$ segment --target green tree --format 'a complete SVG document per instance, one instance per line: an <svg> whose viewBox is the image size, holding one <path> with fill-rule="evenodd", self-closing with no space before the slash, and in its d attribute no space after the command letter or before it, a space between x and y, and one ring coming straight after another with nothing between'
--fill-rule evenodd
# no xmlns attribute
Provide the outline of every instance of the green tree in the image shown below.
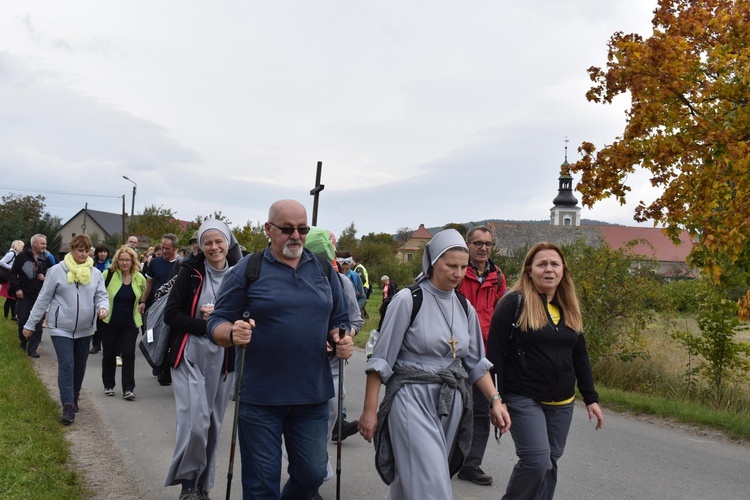
<svg viewBox="0 0 750 500"><path fill-rule="evenodd" d="M732 382L746 377L745 373L750 369L750 344L737 340L738 321L737 316L737 303L727 298L723 287L703 279L698 296L699 306L696 318L700 329L700 335L685 331L678 331L673 336L681 341L691 355L699 357L697 371L710 383L712 399L719 409L725 402L728 385Z"/></svg>
<svg viewBox="0 0 750 500"><path fill-rule="evenodd" d="M341 234L337 240L336 246L338 250L346 250L352 253L352 254L356 254L357 252L358 243L356 237L357 232L353 221L349 226L342 231Z"/></svg>
<svg viewBox="0 0 750 500"><path fill-rule="evenodd" d="M629 250L612 249L604 244L597 248L587 245L582 238L562 249L576 287L582 312L588 350L592 361L607 357L615 357L626 361L645 355L642 332L653 320L653 314L646 305L653 300L653 292L657 287L652 274L645 272L634 272L630 264L635 260L645 262L645 257L635 255Z"/></svg>
<svg viewBox="0 0 750 500"><path fill-rule="evenodd" d="M466 226L464 224L458 223L449 223L444 226L443 229L454 229L458 231L465 239L466 236L468 231Z"/></svg>
<svg viewBox="0 0 750 500"><path fill-rule="evenodd" d="M52 215L45 211L45 197L41 195L34 196L11 193L0 198L2 202L0 206L0 248L3 252L8 249L13 240L22 240L28 245L31 237L35 234L43 234L47 237L48 249L52 254L57 254L61 245L61 238L58 234L62 224L60 218Z"/></svg>
<svg viewBox="0 0 750 500"><path fill-rule="evenodd" d="M145 208L142 214L134 218L131 222L130 230L132 234L140 236L147 236L151 243L160 242L163 235L169 233L180 235L180 225L175 213L171 209L167 209L162 206L149 205Z"/></svg>
<svg viewBox="0 0 750 500"><path fill-rule="evenodd" d="M265 249L268 243L268 238L264 230L264 224L258 221L254 227L250 221L247 221L245 225L240 228L234 229L235 236L240 244L246 247L248 252L253 252Z"/></svg>
<svg viewBox="0 0 750 500"><path fill-rule="evenodd" d="M527 245L515 248L505 255L502 255L498 252L497 247L494 247L491 253L491 261L496 264L504 274L506 278L508 288L512 287L519 278L521 269L526 255L531 245Z"/></svg>
<svg viewBox="0 0 750 500"><path fill-rule="evenodd" d="M371 233L373 232L363 235L360 241L360 244L365 243L380 243L385 244L391 246L394 251L396 250L396 242L391 234L387 233Z"/></svg>
<svg viewBox="0 0 750 500"><path fill-rule="evenodd" d="M615 33L608 42L608 61L606 69L591 67L588 71L594 84L587 94L588 101L608 104L621 94L629 94L631 102L623 135L596 153L593 143L585 142L578 149L584 155L581 161L571 165L571 170L583 174L579 187L585 207L612 196L622 204L631 188L627 184L630 174L639 168L649 172L652 185L662 190L661 195L649 203L641 201L635 211L636 221L652 220L665 226L668 233L675 241L683 228L699 241L691 253L691 262L705 269L718 281L723 270L722 262L731 267L750 268L750 175L750 70L750 2L733 0L659 0L652 23L654 32L647 40L637 34ZM750 314L750 299L742 304L745 317Z"/></svg>

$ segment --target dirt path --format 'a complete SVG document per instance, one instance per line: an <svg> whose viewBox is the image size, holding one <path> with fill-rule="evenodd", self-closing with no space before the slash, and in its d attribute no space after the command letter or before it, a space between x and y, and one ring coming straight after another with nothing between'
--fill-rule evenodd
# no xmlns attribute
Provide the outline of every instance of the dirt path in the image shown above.
<svg viewBox="0 0 750 500"><path fill-rule="evenodd" d="M117 450L110 428L105 425L100 414L95 405L85 403L91 400L91 395L84 387L81 397L80 411L76 415L75 423L68 428L67 438L71 445L72 459L79 470L84 472L86 484L92 493L88 498L98 500L118 500L141 499L148 497L139 487L131 472L127 470L121 455ZM34 361L35 369L47 387L53 400L59 401L59 393L57 385L57 364L54 351L47 342L38 349L42 356Z"/></svg>

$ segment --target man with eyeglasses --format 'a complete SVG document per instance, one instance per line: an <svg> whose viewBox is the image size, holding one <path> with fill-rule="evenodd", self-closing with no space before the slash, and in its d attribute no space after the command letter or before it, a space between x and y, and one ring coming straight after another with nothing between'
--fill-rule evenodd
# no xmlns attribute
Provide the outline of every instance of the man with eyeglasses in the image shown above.
<svg viewBox="0 0 750 500"><path fill-rule="evenodd" d="M228 272L221 286L213 312L208 318L207 333L213 342L224 347L235 345L246 349L239 404L238 430L242 467L243 498L280 498L282 435L288 453L290 477L281 493L281 498L312 499L326 476L327 458L328 400L334 396L333 380L328 357L328 345L332 343L339 358L348 359L353 354L353 343L349 335L339 339L339 326L350 329L348 307L336 271L326 262L320 261L304 246L309 229L305 207L295 200L281 200L272 204L264 229L271 242L264 251L257 279L249 287L246 272L251 257L244 258ZM250 316L243 322L243 313Z"/></svg>
<svg viewBox="0 0 750 500"><path fill-rule="evenodd" d="M494 244L494 236L486 226L474 226L467 234L466 240L469 251L469 264L464 278L458 289L473 305L478 315L486 352L491 319L496 305L507 289L506 280L500 269L490 260L490 254ZM472 445L463 466L458 475L459 479L473 482L474 484L487 486L492 484L493 478L480 469L490 432L489 403L482 393L473 386L473 409L474 419Z"/></svg>

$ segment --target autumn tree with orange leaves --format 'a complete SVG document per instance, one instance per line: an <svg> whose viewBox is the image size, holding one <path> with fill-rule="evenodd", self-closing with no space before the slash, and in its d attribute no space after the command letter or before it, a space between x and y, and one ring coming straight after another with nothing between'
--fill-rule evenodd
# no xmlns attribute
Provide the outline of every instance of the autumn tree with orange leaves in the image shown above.
<svg viewBox="0 0 750 500"><path fill-rule="evenodd" d="M698 242L691 253L690 261L718 281L730 269L747 273L750 266L750 2L726 0L659 0L652 23L654 32L647 40L637 34L615 33L608 42L608 60L606 68L592 67L588 70L593 85L586 95L589 101L608 104L621 94L630 93L631 102L623 135L598 151L592 143L586 141L578 148L584 157L570 168L583 176L578 188L584 205L589 207L600 200L614 196L622 205L630 189L627 185L628 175L641 168L651 173L651 185L663 189L663 194L651 202L640 201L635 212L635 220L660 222L675 242L683 228ZM750 316L750 296L740 302L741 316Z"/></svg>

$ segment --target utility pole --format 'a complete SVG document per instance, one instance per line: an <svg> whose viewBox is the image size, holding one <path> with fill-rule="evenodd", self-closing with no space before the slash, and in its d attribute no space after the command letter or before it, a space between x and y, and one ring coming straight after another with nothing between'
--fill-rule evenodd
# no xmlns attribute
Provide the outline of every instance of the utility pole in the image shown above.
<svg viewBox="0 0 750 500"><path fill-rule="evenodd" d="M132 201L131 204L131 212L130 216L132 221L135 214L134 210L137 185L134 181L127 177L128 176L123 175L122 177L132 183L133 183ZM123 233L123 237L125 237L124 234L124 230Z"/></svg>

